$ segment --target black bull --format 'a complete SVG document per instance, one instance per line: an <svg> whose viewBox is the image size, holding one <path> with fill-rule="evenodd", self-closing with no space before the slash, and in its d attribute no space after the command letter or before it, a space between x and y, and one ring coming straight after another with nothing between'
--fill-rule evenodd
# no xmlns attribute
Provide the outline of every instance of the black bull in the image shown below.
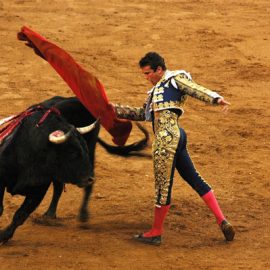
<svg viewBox="0 0 270 270"><path fill-rule="evenodd" d="M17 227L23 224L28 217L38 206L44 197L51 183L53 183L54 187L53 199L45 215L52 217L56 217L56 212L57 204L62 192L65 183L69 183L84 187L85 192L79 215L81 221L88 221L88 201L92 191L93 185L95 151L96 143L99 142L108 152L120 155L128 155L132 151L140 151L146 147L148 139L148 134L146 130L140 127L146 137L139 142L123 147L111 146L102 141L98 136L100 128L99 124L90 132L83 135L79 134L74 126L80 127L88 125L92 123L96 120L75 97L68 98L60 97L55 97L40 103L46 109L37 111L23 120L12 139L4 149L0 153L0 216L2 215L3 209L3 198L5 189L13 195L17 194L25 196L25 200L15 213L11 222L7 227L0 231L0 243L5 243L12 237ZM69 132L69 136L68 140L61 144L53 144L48 139L49 134L56 130L61 130L65 132ZM37 126L47 109L51 108L53 106L60 110L60 115L54 112L49 113L43 123Z"/></svg>

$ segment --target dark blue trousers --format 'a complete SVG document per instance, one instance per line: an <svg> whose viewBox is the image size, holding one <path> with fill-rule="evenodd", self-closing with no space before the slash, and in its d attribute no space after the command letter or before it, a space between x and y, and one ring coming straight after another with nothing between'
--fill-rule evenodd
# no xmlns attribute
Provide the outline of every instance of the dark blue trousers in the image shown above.
<svg viewBox="0 0 270 270"><path fill-rule="evenodd" d="M180 138L178 146L175 157L174 164L173 169L172 167L171 183L169 191L170 195L168 196L168 200L170 200L171 196L171 191L173 184L173 177L175 169L176 168L182 178L200 195L198 196L202 196L204 195L212 189L209 185L201 176L197 171L189 155L187 148L187 137L186 133L183 128L180 128ZM168 201L167 204L170 204L170 201Z"/></svg>

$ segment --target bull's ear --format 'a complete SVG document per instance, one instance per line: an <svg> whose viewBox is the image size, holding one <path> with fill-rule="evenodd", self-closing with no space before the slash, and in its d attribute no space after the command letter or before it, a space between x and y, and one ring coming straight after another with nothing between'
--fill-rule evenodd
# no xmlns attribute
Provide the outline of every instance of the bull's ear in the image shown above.
<svg viewBox="0 0 270 270"><path fill-rule="evenodd" d="M49 134L49 141L53 143L54 144L61 144L67 141L69 138L71 134L71 131L69 131L66 133L65 133L61 130L57 130Z"/></svg>
<svg viewBox="0 0 270 270"><path fill-rule="evenodd" d="M93 130L99 122L99 120L98 118L95 122L88 126L82 127L78 127L76 128L77 130L80 134L84 134L89 132Z"/></svg>

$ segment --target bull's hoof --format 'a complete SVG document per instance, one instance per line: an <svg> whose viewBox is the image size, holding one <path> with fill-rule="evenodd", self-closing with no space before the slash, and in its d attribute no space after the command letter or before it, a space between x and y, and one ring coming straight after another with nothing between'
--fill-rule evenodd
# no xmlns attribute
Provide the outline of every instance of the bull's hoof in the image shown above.
<svg viewBox="0 0 270 270"><path fill-rule="evenodd" d="M85 223L89 221L90 216L88 211L80 211L80 213L78 219L80 222Z"/></svg>
<svg viewBox="0 0 270 270"><path fill-rule="evenodd" d="M56 219L57 217L56 218L56 213L54 212L48 211L44 213L43 216L43 217L47 218Z"/></svg>
<svg viewBox="0 0 270 270"><path fill-rule="evenodd" d="M2 245L6 243L7 241L8 243L8 240L12 238L12 234L11 236L6 230L2 230L1 232L0 230L0 244L2 244Z"/></svg>

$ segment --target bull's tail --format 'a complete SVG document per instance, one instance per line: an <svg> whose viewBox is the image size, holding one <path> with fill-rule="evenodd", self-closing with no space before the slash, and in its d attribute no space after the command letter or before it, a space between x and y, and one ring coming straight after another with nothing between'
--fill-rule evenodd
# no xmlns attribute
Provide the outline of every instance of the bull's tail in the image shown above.
<svg viewBox="0 0 270 270"><path fill-rule="evenodd" d="M147 130L140 124L136 122L136 124L141 131L143 132L145 137L139 141L128 145L122 146L116 146L107 144L107 143L100 138L98 138L98 143L108 152L112 154L123 156L130 156L134 155L149 156L146 154L141 154L135 153L144 150L148 145L149 138L149 134Z"/></svg>

